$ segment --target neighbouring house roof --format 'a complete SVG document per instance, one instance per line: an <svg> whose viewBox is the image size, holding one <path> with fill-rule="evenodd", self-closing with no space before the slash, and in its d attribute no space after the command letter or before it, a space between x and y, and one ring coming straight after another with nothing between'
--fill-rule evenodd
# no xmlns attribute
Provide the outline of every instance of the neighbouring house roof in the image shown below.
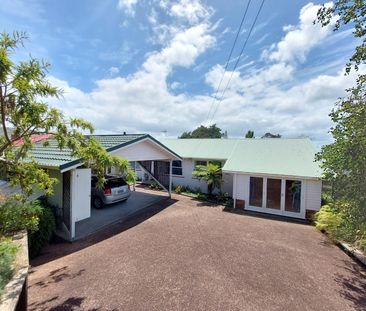
<svg viewBox="0 0 366 311"><path fill-rule="evenodd" d="M199 159L226 160L223 169L224 172L278 175L312 178L321 178L321 170L318 163L314 161L316 151L310 139L293 139L273 138L271 139L161 139L162 143L185 158Z"/></svg>
<svg viewBox="0 0 366 311"><path fill-rule="evenodd" d="M64 170L82 163L82 160L71 155L71 150L66 148L61 150L58 147L57 143L54 139L50 139L47 146L43 146L43 142L37 142L30 152L30 156L42 167ZM109 152L118 149L147 138L152 140L164 148L171 153L180 158L176 153L163 145L158 141L149 135L147 134L122 134L120 135L92 135L92 137L99 141L102 146Z"/></svg>

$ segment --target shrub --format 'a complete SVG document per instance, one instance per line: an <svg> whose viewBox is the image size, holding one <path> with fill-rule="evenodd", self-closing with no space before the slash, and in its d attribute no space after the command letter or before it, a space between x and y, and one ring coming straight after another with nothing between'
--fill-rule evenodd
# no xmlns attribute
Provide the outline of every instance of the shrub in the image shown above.
<svg viewBox="0 0 366 311"><path fill-rule="evenodd" d="M339 234L338 230L342 223L342 217L340 213L341 212L336 211L332 206L328 205L324 205L315 215L316 223L315 221L316 227L316 228L322 231L326 231L332 238L338 238L336 237L340 235Z"/></svg>
<svg viewBox="0 0 366 311"><path fill-rule="evenodd" d="M2 238L4 239L0 239L0 297L2 293L4 288L9 281L12 277L14 272L12 265L12 264L14 260L17 249L17 247L12 243L10 239L6 239Z"/></svg>
<svg viewBox="0 0 366 311"><path fill-rule="evenodd" d="M37 231L30 232L28 236L29 250L29 254L31 258L32 258L40 254L42 248L46 246L51 240L55 231L56 225L54 212L54 208L46 203L47 202L43 201L42 202L41 212L39 216L39 223Z"/></svg>
<svg viewBox="0 0 366 311"><path fill-rule="evenodd" d="M180 185L179 185L175 187L174 190L175 193L180 194L183 192L183 187Z"/></svg>
<svg viewBox="0 0 366 311"><path fill-rule="evenodd" d="M217 201L221 203L225 203L227 201L229 197L228 193L224 192L222 192L220 191L217 196Z"/></svg>
<svg viewBox="0 0 366 311"><path fill-rule="evenodd" d="M35 231L38 229L39 215L41 211L40 205L38 201L28 202L21 202L14 199L4 203L0 207L0 233L3 235L8 235L21 230L27 229L31 231Z"/></svg>

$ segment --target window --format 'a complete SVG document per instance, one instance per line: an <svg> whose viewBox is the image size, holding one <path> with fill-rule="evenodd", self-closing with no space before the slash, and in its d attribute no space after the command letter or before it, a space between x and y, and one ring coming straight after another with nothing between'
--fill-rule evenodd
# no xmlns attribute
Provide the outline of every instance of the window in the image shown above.
<svg viewBox="0 0 366 311"><path fill-rule="evenodd" d="M257 177L250 177L250 188L249 205L257 207L262 207L263 205L263 178Z"/></svg>
<svg viewBox="0 0 366 311"><path fill-rule="evenodd" d="M285 198L285 211L300 213L301 195L301 181L287 180L286 179Z"/></svg>
<svg viewBox="0 0 366 311"><path fill-rule="evenodd" d="M203 161L200 160L196 161L195 162L195 167L199 165L206 166L207 165L207 161Z"/></svg>
<svg viewBox="0 0 366 311"><path fill-rule="evenodd" d="M173 175L177 175L181 176L183 175L182 172L182 161L178 160L174 160L176 161L172 161L172 173Z"/></svg>
<svg viewBox="0 0 366 311"><path fill-rule="evenodd" d="M268 178L267 181L267 190L266 207L268 208L280 210L281 206L281 183L282 183L281 179L274 179Z"/></svg>

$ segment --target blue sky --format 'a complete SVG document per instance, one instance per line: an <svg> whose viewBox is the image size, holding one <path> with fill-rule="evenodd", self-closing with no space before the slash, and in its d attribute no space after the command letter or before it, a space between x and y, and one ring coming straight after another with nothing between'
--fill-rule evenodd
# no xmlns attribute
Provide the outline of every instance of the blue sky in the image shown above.
<svg viewBox="0 0 366 311"><path fill-rule="evenodd" d="M108 133L119 132L148 132L156 136L166 135L174 137L201 124L216 123L232 137L240 137L250 128L259 136L268 131L282 134L287 137L309 136L319 145L330 141L327 132L331 124L327 116L338 97L345 95L343 90L354 82L354 75L344 77L343 68L356 44L349 29L333 33L331 27L323 28L312 23L320 2L273 0L266 1L244 53L227 91L219 105L212 99L222 76L224 67L247 1L153 0L62 0L3 0L0 9L0 30L11 32L15 30L25 31L31 36L25 47L19 50L15 56L17 60L26 58L30 53L33 57L44 58L52 64L49 74L50 81L64 89L64 96L60 101L50 100L50 104L62 109L69 116L83 117L93 122L98 132ZM252 0L233 58L237 57L260 4L260 0ZM231 74L230 70L224 77L223 87ZM233 61L228 68L232 71Z"/></svg>

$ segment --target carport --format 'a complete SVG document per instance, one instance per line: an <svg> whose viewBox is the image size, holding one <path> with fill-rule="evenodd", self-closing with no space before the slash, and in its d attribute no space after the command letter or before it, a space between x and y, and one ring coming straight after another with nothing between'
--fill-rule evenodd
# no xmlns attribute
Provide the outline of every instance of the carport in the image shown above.
<svg viewBox="0 0 366 311"><path fill-rule="evenodd" d="M166 195L161 192L157 194L135 191L127 202L114 204L99 210L94 210L91 206L91 169L83 167L82 159L72 158L69 151L57 149L56 143L51 140L47 147L40 143L32 150L33 157L44 167L48 168L51 176L57 178L59 182L55 188L54 195L49 198L50 203L57 207L58 220L58 235L70 241L86 236L112 223L122 221L155 202L162 199L170 197L172 181L172 160L180 160L179 156L148 134L125 134L118 135L93 135L110 154L122 157L138 165L149 178L158 184L165 190ZM118 173L114 168L108 168L111 174Z"/></svg>

